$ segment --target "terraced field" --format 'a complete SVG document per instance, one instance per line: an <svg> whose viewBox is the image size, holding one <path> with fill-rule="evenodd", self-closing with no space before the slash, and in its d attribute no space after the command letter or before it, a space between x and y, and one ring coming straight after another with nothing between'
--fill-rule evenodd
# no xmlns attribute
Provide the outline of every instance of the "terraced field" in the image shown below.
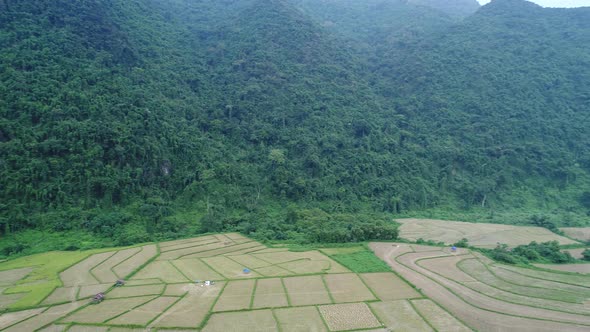
<svg viewBox="0 0 590 332"><path fill-rule="evenodd" d="M590 331L590 276L534 270L495 263L477 253L462 248L453 253L444 248L419 246L419 248L408 244L370 243L371 249L405 279L419 288L429 299L410 300L412 307L421 317L430 322L429 327L441 331L460 331L470 328L481 331ZM424 328L408 306L396 305L395 310L403 311L414 317L415 321L410 323L418 330L429 330ZM377 313L388 307L384 304L371 304ZM392 321L398 328L403 329L399 323ZM441 312L441 307L447 310Z"/></svg>
<svg viewBox="0 0 590 332"><path fill-rule="evenodd" d="M375 243L370 245L376 254L392 267L396 274L374 257L372 262L366 261L368 250L362 247L300 252L292 252L282 248L270 248L236 233L211 235L117 250L77 254L48 269L40 258L24 258L0 263L0 286L13 292L0 296L26 296L34 301L7 302L5 311L0 317L0 331L89 331L96 332L167 331L439 331L503 330L510 331L588 331L590 327L590 276L526 269L494 263L484 257L465 249L452 252L447 248L405 244ZM38 269L43 269L46 278L52 270L58 282L48 292ZM105 301L90 305L90 297L99 292L105 292ZM29 287L24 295L13 291L23 283ZM121 287L112 286L120 278L127 282ZM35 289L35 277L44 288Z"/></svg>
<svg viewBox="0 0 590 332"><path fill-rule="evenodd" d="M0 331L107 331L111 332L156 331L341 331L376 329L399 326L432 326L438 318L429 322L419 310L426 299L416 290L392 272L355 273L320 251L292 252L282 248L269 248L239 234L232 233L212 235L84 255L74 263L55 272L60 284L38 302L26 308L6 312L0 316ZM1 269L5 263L0 263L0 275L3 287L14 286L33 272L36 266ZM99 292L105 292L105 300L98 304L90 304L90 297ZM408 315L398 316L394 308L403 308ZM121 287L112 286L120 278L127 282Z"/></svg>
<svg viewBox="0 0 590 332"><path fill-rule="evenodd" d="M556 234L544 228L539 227L517 226L497 224L477 223L424 219L410 219L397 219L400 224L400 237L408 240L415 241L420 238L427 240L441 241L447 244L451 244L457 242L463 238L467 238L471 246L486 248L494 248L498 243L502 243L513 246L528 244L532 241L540 242L557 241L561 244L578 244L578 242Z"/></svg>

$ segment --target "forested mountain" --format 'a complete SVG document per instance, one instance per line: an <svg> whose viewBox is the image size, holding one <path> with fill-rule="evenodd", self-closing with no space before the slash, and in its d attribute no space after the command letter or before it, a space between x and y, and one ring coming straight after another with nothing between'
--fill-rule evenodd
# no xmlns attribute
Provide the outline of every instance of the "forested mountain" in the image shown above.
<svg viewBox="0 0 590 332"><path fill-rule="evenodd" d="M521 0L497 0L479 9L476 1L320 0L77 0L1 0L0 5L0 220L7 254L28 249L13 245L32 229L70 234L94 234L98 242L130 243L225 229L239 230L262 239L295 239L301 241L347 241L392 236L391 215L425 213L462 213L504 222L526 222L533 213L547 214L557 224L583 223L590 204L588 189L589 156L590 13L588 9L545 9ZM97 244L71 240L59 245L77 247Z"/></svg>

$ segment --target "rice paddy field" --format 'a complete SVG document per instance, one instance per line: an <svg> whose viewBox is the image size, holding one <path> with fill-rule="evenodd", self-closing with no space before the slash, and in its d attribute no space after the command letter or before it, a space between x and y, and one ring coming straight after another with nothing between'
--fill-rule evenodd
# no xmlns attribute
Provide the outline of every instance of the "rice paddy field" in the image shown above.
<svg viewBox="0 0 590 332"><path fill-rule="evenodd" d="M227 233L127 248L85 252L51 253L0 262L0 311L0 331L95 332L178 331L467 331L475 330L538 331L587 331L590 327L590 280L584 275L522 268L497 264L465 249L454 252L444 248L405 244L375 243L365 246L292 252L285 248L270 248L237 233ZM91 297L104 291L104 301L91 304ZM124 286L114 287L118 279L125 280Z"/></svg>
<svg viewBox="0 0 590 332"><path fill-rule="evenodd" d="M570 244L579 244L579 242L563 236L558 235L544 228L538 227L505 225L501 224L475 223L440 220L407 218L409 219L398 219L397 222L401 223L400 229L400 237L408 240L415 241L419 239L439 241L449 245L457 242L464 238L468 239L470 246L485 248L493 248L499 243L507 244L509 246L514 246L528 244L533 241L539 242L556 241L563 245Z"/></svg>
<svg viewBox="0 0 590 332"><path fill-rule="evenodd" d="M526 268L496 263L478 253L463 248L454 252L442 247L429 247L398 243L371 243L370 248L405 280L419 288L424 297L374 303L368 303L373 310L391 330L429 330L423 326L417 316L427 322L430 330L443 331L590 331L590 275L567 273L542 269ZM396 320L402 311L408 320L402 323Z"/></svg>

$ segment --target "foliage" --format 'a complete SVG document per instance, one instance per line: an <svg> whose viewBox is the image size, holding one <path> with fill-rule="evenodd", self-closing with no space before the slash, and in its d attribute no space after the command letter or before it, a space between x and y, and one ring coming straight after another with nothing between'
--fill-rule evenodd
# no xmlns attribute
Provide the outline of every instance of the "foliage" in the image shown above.
<svg viewBox="0 0 590 332"><path fill-rule="evenodd" d="M590 261L590 249L586 249L582 252L582 256L584 260L589 261Z"/></svg>
<svg viewBox="0 0 590 332"><path fill-rule="evenodd" d="M558 242L554 241L539 243L534 241L527 245L519 245L511 250L504 244L500 244L493 250L486 251L490 257L496 260L507 263L512 264L522 263L527 264L530 262L543 263L568 263L576 261L568 252L562 252Z"/></svg>
<svg viewBox="0 0 590 332"><path fill-rule="evenodd" d="M368 250L359 251L350 253L345 253L330 255L330 257L347 268L353 272L358 273L383 272L390 272L391 270L389 266L385 262L380 259L376 257L374 253Z"/></svg>
<svg viewBox="0 0 590 332"><path fill-rule="evenodd" d="M462 238L461 240L453 244L453 246L461 248L465 248L469 247L468 240L467 238Z"/></svg>
<svg viewBox="0 0 590 332"><path fill-rule="evenodd" d="M473 0L457 2L458 7L431 1L351 1L268 0L176 1L146 0L17 1L1 0L0 7L0 229L3 256L36 252L29 231L65 234L61 241L52 235L40 240L45 248L101 247L180 237L201 232L235 229L261 240L290 240L307 243L396 239L398 230L389 221L391 214L428 213L499 215L494 221L545 224L549 227L587 223L587 189L590 182L590 132L585 113L590 89L589 10L547 10L520 0L497 0L461 21L478 7ZM528 219L536 211L548 220Z"/></svg>

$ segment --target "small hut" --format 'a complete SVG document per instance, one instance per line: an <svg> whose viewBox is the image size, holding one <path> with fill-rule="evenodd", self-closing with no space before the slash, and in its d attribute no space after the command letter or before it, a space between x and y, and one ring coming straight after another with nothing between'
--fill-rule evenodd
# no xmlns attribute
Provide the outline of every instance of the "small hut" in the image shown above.
<svg viewBox="0 0 590 332"><path fill-rule="evenodd" d="M105 297L105 294L101 292L99 293L97 293L92 299L92 303L99 303L103 301Z"/></svg>
<svg viewBox="0 0 590 332"><path fill-rule="evenodd" d="M457 247L456 246L452 246L451 249L452 252L456 252L457 251Z"/></svg>
<svg viewBox="0 0 590 332"><path fill-rule="evenodd" d="M243 271L244 274L250 274L251 270L247 268L244 268Z"/></svg>
<svg viewBox="0 0 590 332"><path fill-rule="evenodd" d="M122 279L118 279L120 280L117 280L114 286L116 287L120 287L124 285L125 285L125 281Z"/></svg>

